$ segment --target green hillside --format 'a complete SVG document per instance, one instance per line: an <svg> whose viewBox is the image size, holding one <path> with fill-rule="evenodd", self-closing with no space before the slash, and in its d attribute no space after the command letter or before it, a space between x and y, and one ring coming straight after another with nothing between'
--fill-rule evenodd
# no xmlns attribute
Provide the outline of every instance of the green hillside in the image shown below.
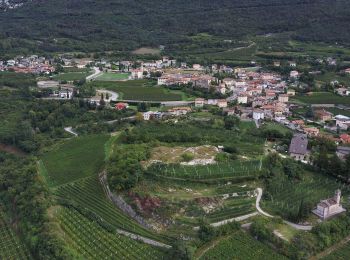
<svg viewBox="0 0 350 260"><path fill-rule="evenodd" d="M233 0L219 0L215 1L201 0L185 1L153 0L151 5L147 0L107 0L103 1L87 0L66 0L58 1L52 0L42 1L34 0L18 8L0 12L0 54L8 50L27 51L74 51L133 50L141 46L152 46L156 47L161 44L167 46L176 43L187 43L189 47L195 39L189 37L203 32L213 36L222 37L222 41L216 42L216 47L227 44L224 39L234 40L250 35L290 32L295 39L335 42L347 42L350 38L350 33L347 27L349 23L350 7L347 0L299 0L295 1L285 0L249 0L245 1Z"/></svg>

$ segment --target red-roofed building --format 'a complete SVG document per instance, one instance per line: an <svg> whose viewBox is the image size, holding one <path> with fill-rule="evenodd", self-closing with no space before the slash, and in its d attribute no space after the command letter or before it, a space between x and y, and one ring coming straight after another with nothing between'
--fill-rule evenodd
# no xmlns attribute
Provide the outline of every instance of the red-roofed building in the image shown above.
<svg viewBox="0 0 350 260"><path fill-rule="evenodd" d="M349 144L350 142L350 135L346 134L341 134L340 137L341 142L343 142L345 144Z"/></svg>
<svg viewBox="0 0 350 260"><path fill-rule="evenodd" d="M121 103L117 103L115 106L115 109L120 110L118 111L126 109L128 106L128 105L129 104L125 103L119 102Z"/></svg>

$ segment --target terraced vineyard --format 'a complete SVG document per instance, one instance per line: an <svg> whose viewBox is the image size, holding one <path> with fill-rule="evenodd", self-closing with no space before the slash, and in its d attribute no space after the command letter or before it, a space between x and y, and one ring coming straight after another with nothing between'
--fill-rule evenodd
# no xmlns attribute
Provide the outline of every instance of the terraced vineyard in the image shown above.
<svg viewBox="0 0 350 260"><path fill-rule="evenodd" d="M78 211L66 208L62 208L58 218L61 226L65 234L65 238L72 248L78 252L85 259L162 259L165 257L165 253L160 249L154 247L134 240L122 235L109 233L103 228L97 224L89 220L79 213Z"/></svg>
<svg viewBox="0 0 350 260"><path fill-rule="evenodd" d="M210 213L206 216L210 223L213 223L232 218L252 213L252 212L256 211L254 204L255 202L255 198L243 198L241 199L231 199L225 202L225 206L221 209L214 212Z"/></svg>
<svg viewBox="0 0 350 260"><path fill-rule="evenodd" d="M96 174L103 164L104 155L104 145L107 141L109 137L106 135L91 135L93 136L80 137L72 139L63 143L53 150L45 154L42 158L42 163L40 163L40 173L45 177L46 181L50 187L55 187L64 184L89 176Z"/></svg>
<svg viewBox="0 0 350 260"><path fill-rule="evenodd" d="M343 195L350 193L350 187L326 176L319 174L310 174L302 181L291 181L288 179L277 179L268 185L268 189L267 190L271 196L271 200L267 201L263 201L263 206L267 207L269 211L282 216L297 214L301 201L305 198L316 206L320 199L324 199L334 195L335 190L339 188L342 192Z"/></svg>
<svg viewBox="0 0 350 260"><path fill-rule="evenodd" d="M26 259L31 259L29 252L25 246L25 245L21 243L9 226L7 224L4 217L3 213L0 208L0 259L21 259L19 260Z"/></svg>
<svg viewBox="0 0 350 260"><path fill-rule="evenodd" d="M347 242L346 244L332 252L332 253L325 257L321 258L323 260L348 260L350 255L350 242Z"/></svg>
<svg viewBox="0 0 350 260"><path fill-rule="evenodd" d="M257 160L252 161L238 161L227 163L221 163L210 165L185 166L179 165L173 165L157 164L153 165L149 168L149 172L156 175L160 177L175 178L193 180L207 180L226 179L228 180L233 179L240 180L238 179L253 178L258 177L261 171L261 163Z"/></svg>
<svg viewBox="0 0 350 260"><path fill-rule="evenodd" d="M151 231L144 228L139 225L113 205L106 197L97 177L93 176L72 183L61 186L54 193L60 198L68 202L68 203L73 202L103 219L105 222L114 227L129 231L143 236L157 240L165 240L159 235L155 234Z"/></svg>
<svg viewBox="0 0 350 260"><path fill-rule="evenodd" d="M245 259L254 260L259 260L264 259L275 260L286 259L285 257L280 255L276 253L265 245L255 240L251 237L242 231L238 231L238 232L227 238L221 241L215 246L204 252L205 253L198 258L201 259L219 259L221 260L228 259L247 260Z"/></svg>

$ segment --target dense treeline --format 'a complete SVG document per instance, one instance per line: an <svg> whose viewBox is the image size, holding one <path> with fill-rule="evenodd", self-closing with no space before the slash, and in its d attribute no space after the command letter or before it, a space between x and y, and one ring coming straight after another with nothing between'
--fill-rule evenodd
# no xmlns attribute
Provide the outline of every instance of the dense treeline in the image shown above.
<svg viewBox="0 0 350 260"><path fill-rule="evenodd" d="M258 0L238 1L226 0L212 1L206 0L186 1L154 0L151 5L146 1L110 0L106 1L82 0L44 1L34 0L20 8L0 13L0 53L4 54L11 49L23 52L88 51L97 52L105 50L116 50L120 51L131 50L141 46L152 46L187 43L188 47L193 42L189 36L204 32L214 35L230 38L237 38L252 34L261 34L285 32L293 32L294 37L301 40L330 41L348 42L350 34L347 29L350 9L346 0L339 0L335 2L330 0L319 0L315 1L303 0L294 1L284 0L274 0L262 1Z"/></svg>
<svg viewBox="0 0 350 260"><path fill-rule="evenodd" d="M0 203L11 218L10 220L13 227L21 236L31 251L35 259L68 259L72 257L63 245L63 241L58 240L54 235L49 227L49 220L47 215L47 211L51 205L50 195L47 188L40 179L37 173L36 166L34 158L26 158L22 159L0 153Z"/></svg>

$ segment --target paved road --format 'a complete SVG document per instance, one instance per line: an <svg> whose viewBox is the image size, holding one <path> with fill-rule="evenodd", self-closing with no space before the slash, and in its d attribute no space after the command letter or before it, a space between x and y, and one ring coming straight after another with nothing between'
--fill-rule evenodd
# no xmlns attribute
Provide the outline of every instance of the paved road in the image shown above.
<svg viewBox="0 0 350 260"><path fill-rule="evenodd" d="M260 206L260 202L262 195L263 191L261 188L257 188L257 194L256 207L259 212L263 215L267 217L273 218L274 216L271 215L262 210ZM284 220L283 221L284 223L296 229L304 231L310 231L313 227L314 226L308 225L301 225L297 224Z"/></svg>
<svg viewBox="0 0 350 260"><path fill-rule="evenodd" d="M123 230L118 229L117 232L119 234L121 234L131 238L135 240L138 240L143 242L147 244L159 247L170 249L172 247L169 245L167 245L163 243L150 239L143 237L139 235L134 234Z"/></svg>
<svg viewBox="0 0 350 260"><path fill-rule="evenodd" d="M94 72L93 74L86 77L86 81L91 81L97 78L99 75L103 73L103 72L100 71L98 67L93 67Z"/></svg>

